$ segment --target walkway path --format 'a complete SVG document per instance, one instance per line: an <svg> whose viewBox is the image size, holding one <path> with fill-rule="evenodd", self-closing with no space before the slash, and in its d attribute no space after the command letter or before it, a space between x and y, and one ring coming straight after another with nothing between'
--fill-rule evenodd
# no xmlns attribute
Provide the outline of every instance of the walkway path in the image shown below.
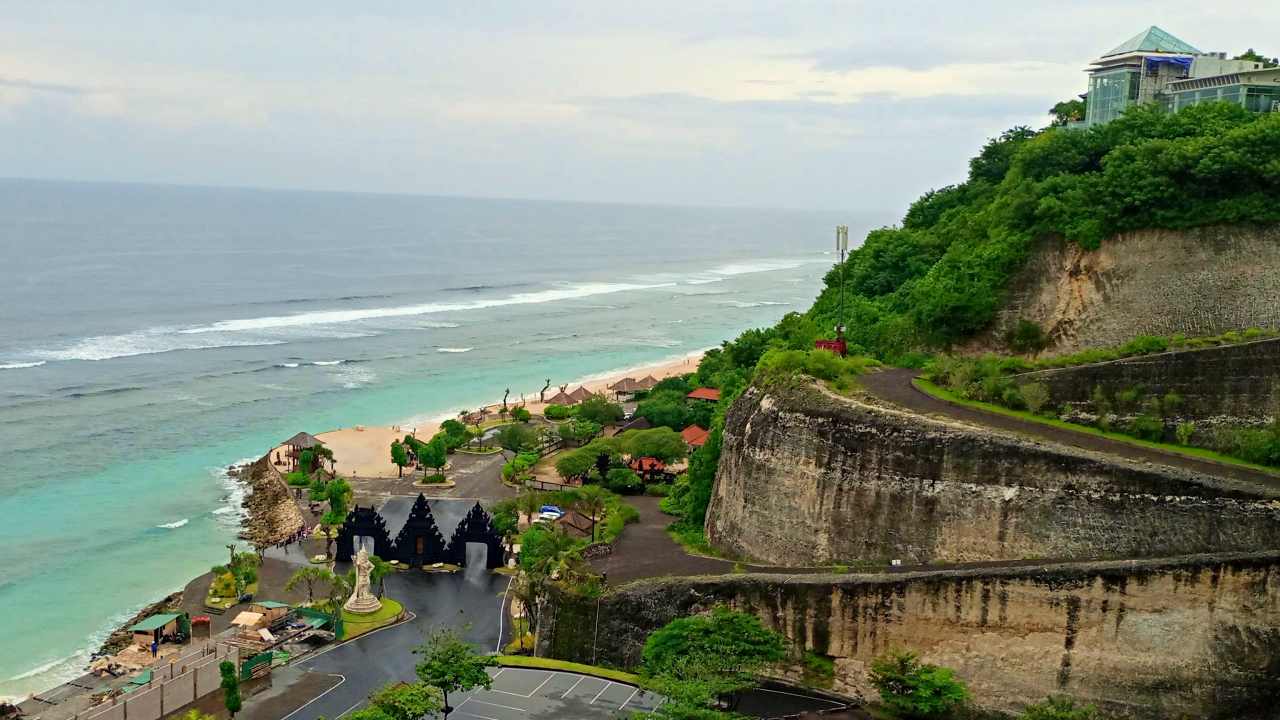
<svg viewBox="0 0 1280 720"><path fill-rule="evenodd" d="M640 578L671 576L722 574L733 572L733 562L689 554L667 534L666 528L675 519L662 513L658 507L661 498L645 496L627 498L628 504L636 507L640 514L640 521L626 526L615 545L613 554L591 562L595 569L606 574L609 583L616 584Z"/></svg>
<svg viewBox="0 0 1280 720"><path fill-rule="evenodd" d="M1022 434L1077 448L1109 454L1131 460L1174 467L1196 473L1239 480L1280 490L1280 475L1132 444L1087 433L1074 431L948 402L929 395L916 388L912 382L919 372L911 369L889 369L866 374L860 379L861 383L873 396L922 414L939 415L973 424Z"/></svg>

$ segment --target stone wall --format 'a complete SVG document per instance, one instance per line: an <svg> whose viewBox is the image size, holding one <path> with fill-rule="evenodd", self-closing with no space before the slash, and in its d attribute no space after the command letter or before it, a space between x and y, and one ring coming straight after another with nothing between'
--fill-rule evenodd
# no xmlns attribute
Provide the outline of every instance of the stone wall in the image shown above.
<svg viewBox="0 0 1280 720"><path fill-rule="evenodd" d="M775 565L818 565L899 559L909 563L1143 557L1280 547L1280 490L1200 475L1174 468L1132 462L962 424L931 419L894 408L836 397L812 384L796 382L789 385L749 389L731 408L726 420L724 446L706 523L707 539L720 550Z"/></svg>
<svg viewBox="0 0 1280 720"><path fill-rule="evenodd" d="M1017 375L1016 382L1043 382L1050 390L1050 408L1068 404L1079 411L1092 412L1091 393L1100 386L1109 398L1126 389L1141 388L1145 397L1160 397L1169 392L1176 392L1183 400L1176 419L1211 425L1265 425L1273 420L1280 405L1280 339L1269 339L1235 345L1163 353L1075 367L1039 371Z"/></svg>
<svg viewBox="0 0 1280 720"><path fill-rule="evenodd" d="M1066 694L1098 705L1105 717L1160 718L1275 718L1276 688L1280 687L1280 552L1169 559L927 571L868 575L735 575L712 578L678 578L632 583L604 595L601 601L558 601L543 643L552 657L624 667L637 665L646 635L675 618L703 612L719 603L755 614L798 647L831 657L836 667L835 690L852 695L875 696L865 679L869 661L891 648L912 649L928 661L954 669L969 686L979 706L1011 712L1053 694Z"/></svg>
<svg viewBox="0 0 1280 720"><path fill-rule="evenodd" d="M990 330L965 347L971 352L1005 350L1003 336L1020 318L1034 321L1047 331L1052 341L1050 353L1068 352L1087 348L1119 346L1140 334L1206 336L1237 329L1280 326L1280 229L1280 225L1262 228L1241 226L1170 230L1147 230L1121 234L1103 242L1101 248L1090 252L1056 238L1045 238L1011 282L1006 302Z"/></svg>

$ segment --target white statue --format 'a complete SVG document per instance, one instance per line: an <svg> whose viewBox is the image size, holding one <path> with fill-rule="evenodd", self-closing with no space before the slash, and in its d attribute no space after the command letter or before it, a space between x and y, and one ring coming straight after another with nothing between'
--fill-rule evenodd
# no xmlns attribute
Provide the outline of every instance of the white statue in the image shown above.
<svg viewBox="0 0 1280 720"><path fill-rule="evenodd" d="M354 591L343 607L347 611L358 614L367 614L375 612L381 608L381 603L371 591L370 586L370 574L373 568L366 549L362 546L354 560L354 564L356 577Z"/></svg>

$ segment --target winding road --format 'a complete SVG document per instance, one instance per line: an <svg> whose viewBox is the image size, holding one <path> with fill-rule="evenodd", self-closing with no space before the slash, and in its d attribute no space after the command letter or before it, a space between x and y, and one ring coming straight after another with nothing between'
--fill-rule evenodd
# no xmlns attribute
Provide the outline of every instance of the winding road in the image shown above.
<svg viewBox="0 0 1280 720"><path fill-rule="evenodd" d="M1235 480L1280 490L1280 474L1164 451L1082 432L1078 432L953 403L932 396L915 387L912 381L919 374L916 370L895 368L863 375L860 380L865 389L877 398L922 414L946 417L972 424L1016 433L1068 446L1120 457L1133 461L1176 467L1194 473Z"/></svg>

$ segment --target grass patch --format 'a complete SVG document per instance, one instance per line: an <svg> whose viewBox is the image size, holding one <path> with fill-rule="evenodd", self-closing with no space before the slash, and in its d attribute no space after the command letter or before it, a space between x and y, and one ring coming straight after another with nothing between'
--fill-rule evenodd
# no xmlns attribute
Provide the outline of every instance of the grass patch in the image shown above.
<svg viewBox="0 0 1280 720"><path fill-rule="evenodd" d="M508 667L530 668L562 671L591 676L632 685L637 685L640 679L637 675L623 671L571 662L537 657L509 655L499 655L495 658L499 666Z"/></svg>
<svg viewBox="0 0 1280 720"><path fill-rule="evenodd" d="M393 623L399 618L403 610L401 604L391 598L382 598L382 608L375 612L368 614L353 614L344 609L341 613L344 629L344 640L351 639L381 627L384 627Z"/></svg>
<svg viewBox="0 0 1280 720"><path fill-rule="evenodd" d="M916 388L936 398L958 405L965 406L1065 430L1101 437L1135 446L1147 448L1227 465L1260 471L1279 478L1280 474L1275 469L1245 461L1207 449L1143 440L1126 434L1105 431L1093 427L1066 422L1056 418L1045 417L1021 410L1016 410L985 402L963 399L951 391L922 378L916 378L913 382Z"/></svg>
<svg viewBox="0 0 1280 720"><path fill-rule="evenodd" d="M455 450L456 453L471 455L489 455L496 454L502 451L502 447L494 447L481 449L479 448L470 448L460 447Z"/></svg>
<svg viewBox="0 0 1280 720"><path fill-rule="evenodd" d="M691 526L679 521L668 526L666 530L669 536L689 554L712 557L722 559L732 559L717 549L710 545L706 538L704 529L700 526Z"/></svg>

